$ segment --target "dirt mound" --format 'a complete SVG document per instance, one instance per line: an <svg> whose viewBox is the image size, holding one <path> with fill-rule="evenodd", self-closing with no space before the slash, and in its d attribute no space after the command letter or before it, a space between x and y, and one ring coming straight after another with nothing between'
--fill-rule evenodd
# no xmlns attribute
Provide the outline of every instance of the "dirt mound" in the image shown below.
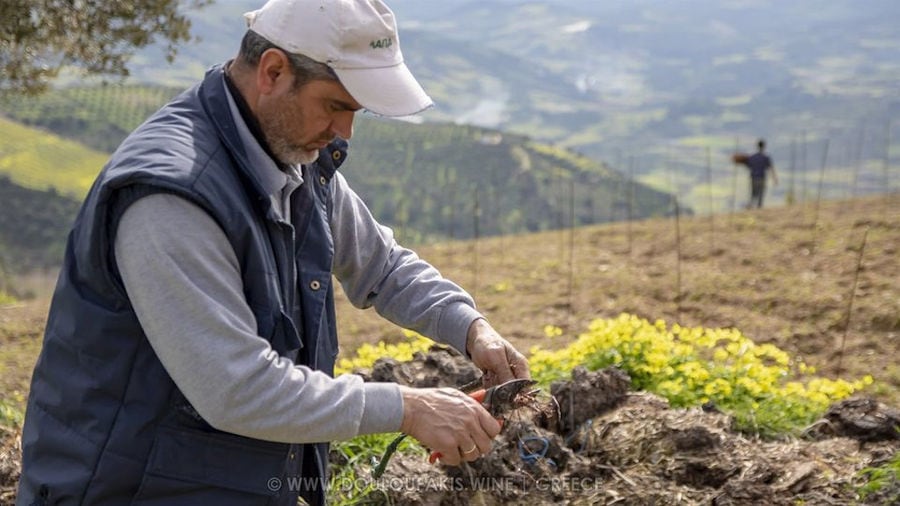
<svg viewBox="0 0 900 506"><path fill-rule="evenodd" d="M835 436L839 435L853 437L862 441L870 441L895 440L900 439L900 411L870 398L851 398L839 402L832 405L821 420L811 428L810 433L819 437Z"/></svg>
<svg viewBox="0 0 900 506"><path fill-rule="evenodd" d="M406 362L400 362L392 358L382 358L376 361L371 371L359 371L366 381L387 382L393 382L404 385L418 387L455 387L465 389L471 388L478 384L481 372L474 364L460 356L458 352L449 348L439 346L435 346L426 354L418 353L412 361Z"/></svg>
<svg viewBox="0 0 900 506"><path fill-rule="evenodd" d="M428 465L421 456L395 455L377 484L385 503L400 505L616 504L623 505L703 504L726 505L860 504L854 493L858 470L885 462L900 449L896 428L885 429L880 438L871 435L890 423L896 411L870 400L854 399L837 404L808 433L807 439L762 440L734 431L731 417L712 408L671 409L666 400L650 394L628 391L628 376L616 369L591 372L578 369L570 381L554 384L549 394L534 396L535 402L511 413L491 452L475 462L456 467ZM462 384L472 380L468 362L446 350L436 349L402 365L386 361L376 364L374 371L392 370L391 378L414 378L415 384ZM443 363L443 369L457 371L456 376L425 380L425 372L436 368L428 364Z"/></svg>

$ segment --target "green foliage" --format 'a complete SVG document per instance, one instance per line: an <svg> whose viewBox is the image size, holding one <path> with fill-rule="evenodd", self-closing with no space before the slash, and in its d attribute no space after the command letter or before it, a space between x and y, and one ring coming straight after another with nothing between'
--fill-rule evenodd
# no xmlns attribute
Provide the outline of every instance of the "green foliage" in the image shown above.
<svg viewBox="0 0 900 506"><path fill-rule="evenodd" d="M74 219L78 209L78 201L58 194L53 190L34 190L17 185L7 177L0 175L0 202L3 202L3 218L0 222L0 286L0 292L6 291L15 294L14 290L3 283L3 270L7 274L58 265L62 258L67 233Z"/></svg>
<svg viewBox="0 0 900 506"><path fill-rule="evenodd" d="M546 386L556 380L567 378L575 366L584 366L591 371L611 366L619 367L630 375L633 387L666 397L674 407L696 406L709 403L733 415L739 430L766 436L772 436L796 433L821 416L830 404L866 387L874 382L870 376L851 382L811 376L815 371L771 344L758 345L735 329L684 328L676 324L670 328L661 320L654 323L623 313L617 319L599 319L592 322L588 331L566 348L553 351L536 348L532 350L530 365L534 378Z"/></svg>
<svg viewBox="0 0 900 506"><path fill-rule="evenodd" d="M0 426L12 428L21 427L24 421L24 414L23 407L25 400L21 392L15 391L7 398L0 398Z"/></svg>
<svg viewBox="0 0 900 506"><path fill-rule="evenodd" d="M880 466L863 468L857 476L866 482L856 489L862 501L875 501L879 504L895 504L900 503L900 453L893 456L889 461Z"/></svg>
<svg viewBox="0 0 900 506"><path fill-rule="evenodd" d="M337 442L331 446L332 474L329 481L328 503L340 506L364 503L379 503L382 493L377 487L377 482L371 476L370 471L384 454L388 447L397 437L399 433L385 433L360 436L347 441ZM423 458L428 452L412 438L406 437L397 445L397 452L409 454L421 454Z"/></svg>
<svg viewBox="0 0 900 506"><path fill-rule="evenodd" d="M176 45L189 40L190 21L180 9L180 2L176 0L134 0L127 2L112 2L101 0L82 0L78 2L61 2L53 0L4 0L0 9L0 69L0 94L35 94L45 90L50 80L54 79L65 66L79 67L87 74L125 76L129 75L127 63L135 49L147 46L159 37L168 44L166 56L170 62L176 53ZM207 0L192 0L191 5L198 6L205 4Z"/></svg>

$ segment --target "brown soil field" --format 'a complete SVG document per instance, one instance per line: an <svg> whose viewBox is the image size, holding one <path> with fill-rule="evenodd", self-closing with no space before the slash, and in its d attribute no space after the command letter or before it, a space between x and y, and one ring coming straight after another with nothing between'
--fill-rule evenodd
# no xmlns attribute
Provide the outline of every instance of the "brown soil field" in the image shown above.
<svg viewBox="0 0 900 506"><path fill-rule="evenodd" d="M772 343L817 369L823 377L854 379L870 373L876 382L866 394L888 406L900 406L900 195L884 196L739 212L731 214L660 219L585 227L561 231L436 244L416 248L420 255L472 293L495 328L526 353L533 344L551 348L569 344L596 318L614 317L624 312L687 326L736 328L759 343ZM625 433L608 432L616 427L631 427L629 434L647 434L640 452L619 455L597 449L607 457L579 470L628 486L663 487L660 482L623 472L621 466L646 465L655 448L683 444L692 457L667 461L667 471L651 473L653 480L670 480L681 488L669 496L640 496L654 504L708 504L709 495L695 495L696 489L737 487L716 504L765 504L770 490L754 491L722 476L755 469L721 457L723 452L774 461L784 454L784 467L770 467L767 486L810 491L808 483L847 483L850 478L821 466L817 471L798 467L804 461L854 461L853 470L884 457L883 451L847 438L828 439L828 443L779 442L769 448L729 432L718 414L666 409L659 401L633 391L593 427L608 427L603 434L584 434L585 444ZM0 309L0 405L21 406L40 344L53 276L48 274L17 280L19 288L35 294L34 298ZM399 329L370 311L354 309L338 294L339 333L345 357L361 343L401 340ZM0 426L0 504L11 504L17 472L17 430ZM568 504L643 504L616 487L611 495L549 496L537 498ZM546 338L543 329L547 324L563 328L562 337ZM626 425L645 416L652 427ZM464 498L487 504L502 504L480 496ZM719 458L719 465L697 464ZM700 439L684 441L684 433ZM408 472L425 473L411 466Z"/></svg>
<svg viewBox="0 0 900 506"><path fill-rule="evenodd" d="M586 330L593 319L614 317L624 312L690 327L735 328L758 343L771 343L817 369L822 376L849 379L871 374L878 384L870 393L892 405L900 405L900 196L896 195L830 202L739 212L724 215L672 218L584 227L570 230L442 244L417 248L419 254L474 295L480 309L499 332L525 353L534 345L550 348L565 346ZM402 338L396 327L369 310L354 309L339 296L338 308L342 353L349 354L362 342L395 341ZM563 336L547 339L543 329L547 324L564 328Z"/></svg>

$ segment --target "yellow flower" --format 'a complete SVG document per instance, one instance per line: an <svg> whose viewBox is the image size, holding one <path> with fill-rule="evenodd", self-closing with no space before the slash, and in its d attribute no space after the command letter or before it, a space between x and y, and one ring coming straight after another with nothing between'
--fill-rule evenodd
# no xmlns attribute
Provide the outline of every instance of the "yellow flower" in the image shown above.
<svg viewBox="0 0 900 506"><path fill-rule="evenodd" d="M543 330L546 337L550 338L555 337L562 336L563 332L562 328L552 325L546 325Z"/></svg>

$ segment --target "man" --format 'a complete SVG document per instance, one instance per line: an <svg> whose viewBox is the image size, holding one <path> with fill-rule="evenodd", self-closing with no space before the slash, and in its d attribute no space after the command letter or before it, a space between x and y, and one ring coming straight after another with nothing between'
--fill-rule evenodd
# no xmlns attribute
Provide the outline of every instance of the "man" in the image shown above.
<svg viewBox="0 0 900 506"><path fill-rule="evenodd" d="M42 352L34 371L23 435L23 465L17 505L295 505L298 495L312 504L323 504L328 441L364 434L401 430L442 454L447 465L473 460L488 451L500 425L475 401L455 389L411 389L392 384L364 383L354 375L331 378L337 347L331 279L334 274L353 303L466 352L491 384L529 376L527 361L480 316L470 296L392 238L390 230L379 225L336 168L343 162L355 112L362 108L384 116L411 115L432 105L403 62L392 12L379 0L273 0L247 16L249 28L235 60L209 70L203 81L160 110L124 141L97 179L74 224L50 312Z"/></svg>
<svg viewBox="0 0 900 506"><path fill-rule="evenodd" d="M764 153L765 147L765 140L759 139L757 143L758 151L748 157L740 157L741 162L748 168L750 177L751 189L751 197L747 208L762 208L766 185L766 177L769 172L773 179L773 183L777 185L778 179L770 157Z"/></svg>

